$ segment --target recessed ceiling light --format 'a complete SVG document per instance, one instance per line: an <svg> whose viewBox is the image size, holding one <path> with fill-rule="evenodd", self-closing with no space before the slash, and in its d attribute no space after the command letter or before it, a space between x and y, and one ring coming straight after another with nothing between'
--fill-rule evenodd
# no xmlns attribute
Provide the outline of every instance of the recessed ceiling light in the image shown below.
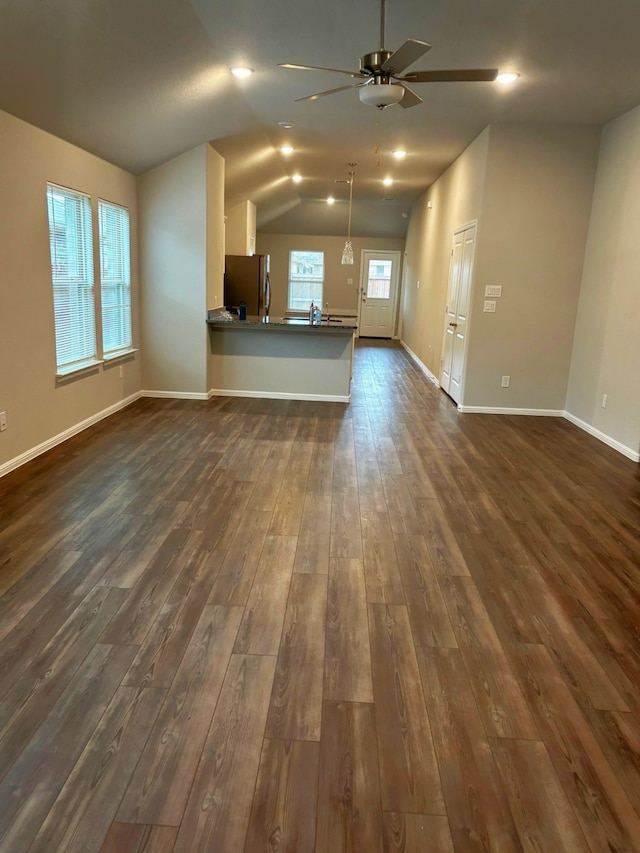
<svg viewBox="0 0 640 853"><path fill-rule="evenodd" d="M393 183L393 179L390 177L385 177L382 182L386 186L391 186Z"/></svg>
<svg viewBox="0 0 640 853"><path fill-rule="evenodd" d="M405 155L408 153L404 150L400 149L392 151L393 155L396 159L402 159L407 156Z"/></svg>
<svg viewBox="0 0 640 853"><path fill-rule="evenodd" d="M503 84L510 84L516 81L520 77L519 73L515 72L504 72L497 75L496 81Z"/></svg>
<svg viewBox="0 0 640 853"><path fill-rule="evenodd" d="M292 146L288 145L283 145L285 146L281 146L279 150L280 150L282 154L287 155L293 153L294 149Z"/></svg>
<svg viewBox="0 0 640 853"><path fill-rule="evenodd" d="M242 79L248 77L254 73L254 69L249 67L239 66L235 66L230 69L232 74L237 77Z"/></svg>
<svg viewBox="0 0 640 853"><path fill-rule="evenodd" d="M327 196L326 202L328 205L332 205L335 203L335 199L331 196L329 196L328 198Z"/></svg>
<svg viewBox="0 0 640 853"><path fill-rule="evenodd" d="M295 183L299 183L302 181L302 177L298 174L296 174L292 176L292 181Z"/></svg>
<svg viewBox="0 0 640 853"><path fill-rule="evenodd" d="M278 126L286 129L290 129L296 126L292 123L287 121L280 121L279 123L278 121Z"/></svg>

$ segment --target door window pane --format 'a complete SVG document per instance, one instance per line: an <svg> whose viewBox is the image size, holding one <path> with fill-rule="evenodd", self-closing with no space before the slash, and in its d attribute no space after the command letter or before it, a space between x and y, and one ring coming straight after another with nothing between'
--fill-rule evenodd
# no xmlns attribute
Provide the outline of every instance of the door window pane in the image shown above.
<svg viewBox="0 0 640 853"><path fill-rule="evenodd" d="M367 298L382 299L389 299L390 292L392 261L388 260L376 260L370 259L369 262L366 293Z"/></svg>

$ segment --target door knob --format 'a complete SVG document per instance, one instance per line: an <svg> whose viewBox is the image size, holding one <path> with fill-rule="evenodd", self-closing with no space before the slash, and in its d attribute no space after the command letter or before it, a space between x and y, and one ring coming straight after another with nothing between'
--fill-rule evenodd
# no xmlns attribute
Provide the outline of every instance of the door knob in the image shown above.
<svg viewBox="0 0 640 853"><path fill-rule="evenodd" d="M450 321L449 326L453 327L457 327L458 324L456 323L451 322Z"/></svg>

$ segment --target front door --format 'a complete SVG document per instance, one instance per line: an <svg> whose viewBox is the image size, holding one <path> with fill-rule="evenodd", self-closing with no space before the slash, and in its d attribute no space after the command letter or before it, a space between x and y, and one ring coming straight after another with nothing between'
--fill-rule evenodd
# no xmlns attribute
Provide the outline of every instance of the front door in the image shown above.
<svg viewBox="0 0 640 853"><path fill-rule="evenodd" d="M454 233L451 257L443 346L443 355L440 382L441 387L457 403L461 403L463 376L464 372L468 316L470 304L476 231L476 224Z"/></svg>
<svg viewBox="0 0 640 853"><path fill-rule="evenodd" d="M361 296L359 318L359 336L370 337L393 338L394 332L400 260L400 251L380 252L365 250L362 252L360 292Z"/></svg>

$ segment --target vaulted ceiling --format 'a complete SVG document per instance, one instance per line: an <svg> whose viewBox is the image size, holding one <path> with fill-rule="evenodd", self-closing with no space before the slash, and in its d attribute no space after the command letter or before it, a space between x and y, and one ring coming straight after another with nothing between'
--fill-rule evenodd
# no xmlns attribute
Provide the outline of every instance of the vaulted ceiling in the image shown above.
<svg viewBox="0 0 640 853"><path fill-rule="evenodd" d="M640 102L640 2L609 0L606 4L567 0L387 0L385 47L394 50L409 37L429 42L433 48L411 68L423 69L492 67L520 72L521 78L509 89L494 83L431 83L412 86L425 102L408 110L396 105L381 111L359 102L357 91L345 91L313 101L294 102L296 98L351 83L351 78L322 71L284 70L277 63L288 62L357 70L359 57L380 48L380 0L123 0L2 0L0 7L0 108L137 174L209 139L226 160L228 205L250 197L258 206L258 222L263 229L302 233L345 233L347 184L334 181L347 178L348 162L356 162L353 234L403 235L412 203L488 124L501 122L602 124ZM229 66L246 63L256 72L242 82L229 75ZM278 149L284 142L294 145L295 152L287 158ZM399 163L390 153L401 146L408 156ZM330 209L323 201L330 193L339 201ZM395 178L391 189L381 185L386 175ZM299 185L290 180L296 171L304 178ZM295 125L288 131L279 126L280 121Z"/></svg>

